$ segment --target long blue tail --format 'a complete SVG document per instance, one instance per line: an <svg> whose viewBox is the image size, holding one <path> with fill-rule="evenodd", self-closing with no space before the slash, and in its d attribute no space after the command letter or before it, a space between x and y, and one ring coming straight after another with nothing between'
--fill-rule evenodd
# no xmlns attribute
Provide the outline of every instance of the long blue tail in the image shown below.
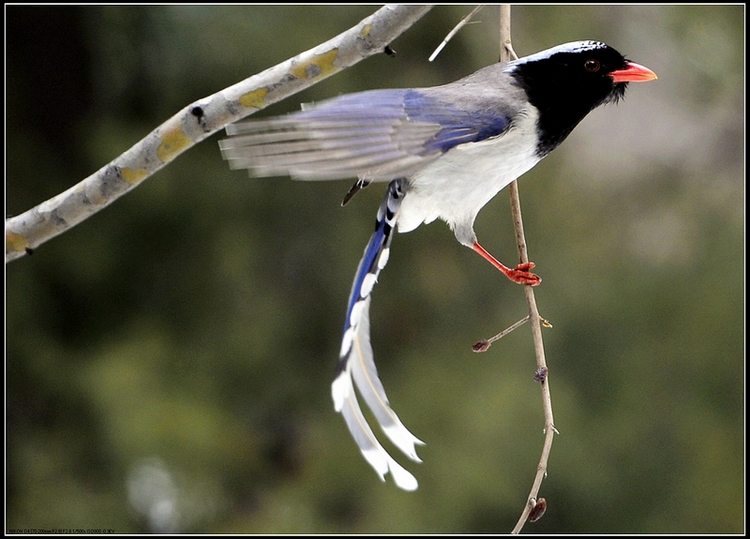
<svg viewBox="0 0 750 539"><path fill-rule="evenodd" d="M336 377L332 385L332 395L336 411L342 414L349 429L364 457L384 481L386 473L391 473L398 487L408 491L415 490L418 486L416 478L401 466L390 456L377 439L363 415L354 389L355 385L388 438L413 461L421 462L416 453L415 445L424 443L407 430L390 406L382 383L379 379L370 342L369 311L371 293L379 273L386 265L400 206L404 196L401 180L394 180L390 184L378 212L375 230L366 248L355 277L349 301Z"/></svg>

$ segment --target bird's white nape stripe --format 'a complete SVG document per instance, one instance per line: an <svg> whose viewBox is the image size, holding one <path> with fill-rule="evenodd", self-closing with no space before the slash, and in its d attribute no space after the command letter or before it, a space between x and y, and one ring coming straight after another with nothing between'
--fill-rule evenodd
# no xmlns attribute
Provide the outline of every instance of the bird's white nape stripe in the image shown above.
<svg viewBox="0 0 750 539"><path fill-rule="evenodd" d="M592 40L586 40L584 41L579 41L562 44L552 48L547 51L551 54L558 52L571 52L573 53L604 48L607 46L603 42Z"/></svg>
<svg viewBox="0 0 750 539"><path fill-rule="evenodd" d="M580 41L565 43L543 51L523 57L509 63L505 71L513 70L515 66L526 63L545 59L549 58L558 53L573 53L582 52L599 49L607 47L603 42L589 40L585 41Z"/></svg>

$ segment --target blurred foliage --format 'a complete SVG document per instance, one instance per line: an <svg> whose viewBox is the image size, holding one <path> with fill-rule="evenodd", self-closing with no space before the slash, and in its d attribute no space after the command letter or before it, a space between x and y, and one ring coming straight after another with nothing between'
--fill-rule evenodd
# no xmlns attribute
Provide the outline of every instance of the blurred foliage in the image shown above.
<svg viewBox="0 0 750 539"><path fill-rule="evenodd" d="M428 443L420 452L424 464L405 463L421 482L418 492L406 493L379 479L362 459L329 397L348 291L383 189L373 185L344 209L338 205L349 183L251 179L228 168L219 155L216 135L185 154L125 198L6 268L6 340L7 528L105 528L121 532L508 532L523 508L541 450L543 417L529 330L521 328L479 356L470 345L501 330L526 314L522 291L461 245L441 222L395 238L390 265L381 277L373 304L373 339L377 362L392 403L410 430ZM744 531L744 6L643 6L514 6L514 47L521 56L573 39L601 39L659 74L658 82L632 86L624 103L593 112L563 146L520 181L530 252L545 283L536 290L540 309L555 327L544 331L557 429L548 476L542 487L549 511L525 532L736 533ZM6 213L17 214L61 192L110 161L183 106L323 42L369 15L376 6L117 7L6 6ZM426 58L471 7L437 7L393 44L397 57L376 56L260 114L279 114L318 99L369 88L435 85L453 80L497 59L496 9L487 6L430 65ZM481 213L476 229L484 244L507 263L516 257L505 192Z"/></svg>

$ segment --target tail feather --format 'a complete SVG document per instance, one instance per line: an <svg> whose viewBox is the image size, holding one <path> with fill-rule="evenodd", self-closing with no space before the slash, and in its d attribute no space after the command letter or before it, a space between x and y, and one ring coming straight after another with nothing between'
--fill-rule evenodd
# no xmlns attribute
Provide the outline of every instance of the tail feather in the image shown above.
<svg viewBox="0 0 750 539"><path fill-rule="evenodd" d="M423 443L410 432L405 427L390 406L382 383L379 378L375 364L369 336L369 306L371 298L367 297L364 301L365 306L362 313L357 333L355 337L350 358L352 375L357 388L378 422L386 434L397 447L413 460L421 462L416 453L415 445Z"/></svg>
<svg viewBox="0 0 750 539"><path fill-rule="evenodd" d="M386 473L390 472L398 486L405 490L415 490L418 485L416 479L393 459L378 441L362 413L354 388L354 384L388 438L405 454L414 461L421 462L416 452L416 445L424 444L408 430L391 408L382 383L378 376L370 340L369 308L371 299L370 295L379 274L387 262L391 240L403 194L400 180L393 180L379 210L375 231L366 249L355 278L346 319L337 376L332 385L332 394L335 410L341 413L353 437L364 457L383 479Z"/></svg>
<svg viewBox="0 0 750 539"><path fill-rule="evenodd" d="M332 392L336 401L335 410L341 413L350 431L364 458L375 470L383 481L385 481L385 475L390 472L397 486L407 491L412 491L418 489L418 483L415 477L391 457L378 441L364 416L354 393L351 374L338 376L332 386Z"/></svg>

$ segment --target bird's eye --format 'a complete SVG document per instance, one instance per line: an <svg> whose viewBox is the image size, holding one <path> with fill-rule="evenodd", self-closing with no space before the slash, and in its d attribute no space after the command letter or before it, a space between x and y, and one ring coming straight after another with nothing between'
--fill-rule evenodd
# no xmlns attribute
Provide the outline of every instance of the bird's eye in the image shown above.
<svg viewBox="0 0 750 539"><path fill-rule="evenodd" d="M589 72L594 73L596 73L600 68L600 64L597 60L593 59L588 59L584 64L585 69Z"/></svg>

